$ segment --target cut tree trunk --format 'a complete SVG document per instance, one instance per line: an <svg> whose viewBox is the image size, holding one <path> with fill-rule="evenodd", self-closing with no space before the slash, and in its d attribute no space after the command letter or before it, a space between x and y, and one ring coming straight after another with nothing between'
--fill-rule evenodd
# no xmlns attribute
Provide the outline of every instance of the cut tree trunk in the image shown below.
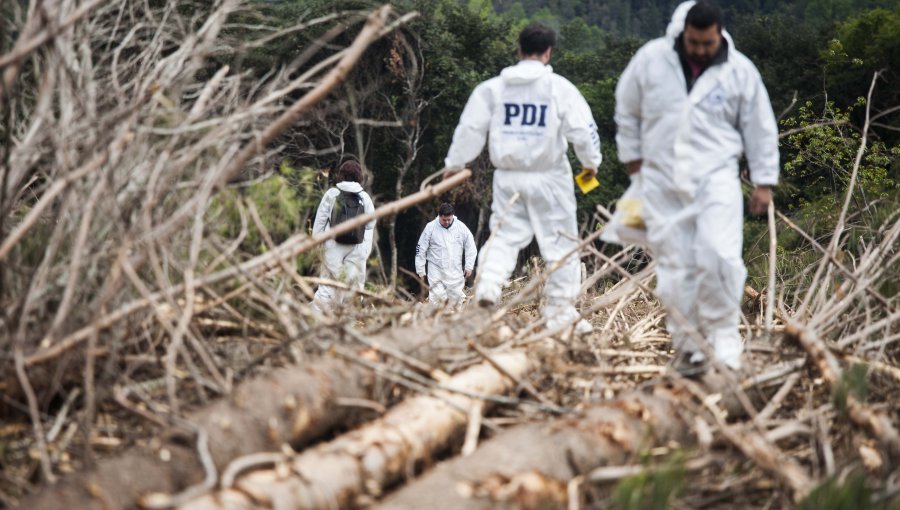
<svg viewBox="0 0 900 510"><path fill-rule="evenodd" d="M480 401L471 395L498 395L512 391L516 385L509 376L502 373L488 362L470 368L448 380L444 386L455 391L438 390L433 396L421 395L408 399L374 422L333 441L302 452L280 469L256 471L238 479L234 488L199 498L183 506L180 510L201 510L273 508L280 509L350 508L369 502L386 488L415 472L416 468L448 448L464 432L471 407ZM494 355L494 361L513 377L522 378L537 366L522 351Z"/></svg>
<svg viewBox="0 0 900 510"><path fill-rule="evenodd" d="M579 416L561 418L549 423L535 423L515 427L486 442L468 457L458 457L443 463L418 480L405 486L377 507L384 510L436 508L443 510L493 509L507 505L511 508L569 508L569 482L599 467L637 463L642 452L652 447L678 442L683 446L694 441L690 433L691 427L680 417L678 397L669 390L657 386L649 393L635 392L616 400L593 406Z"/></svg>
<svg viewBox="0 0 900 510"><path fill-rule="evenodd" d="M350 419L352 408L338 405L338 398L366 399L371 397L374 379L372 372L336 359L323 359L311 364L284 368L239 386L229 398L218 402L188 418L189 422L204 430L208 436L209 454L220 471L234 458L251 453L263 451L277 451L286 443L301 446ZM45 487L33 497L23 502L23 508L38 509L101 509L105 510L134 508L136 502L142 495L152 492L176 492L203 479L204 471L194 447L194 438L173 435L151 451L131 450L121 455L101 461L94 470L74 475L55 485Z"/></svg>
<svg viewBox="0 0 900 510"><path fill-rule="evenodd" d="M238 386L230 396L188 417L187 421L207 432L209 453L219 473L235 458L259 452L279 452L285 443L299 448L323 436L337 426L348 425L357 411L340 403L344 399L372 399L376 376L370 367L326 357L307 363L279 369L265 376L248 381ZM130 450L118 456L102 460L95 469L75 474L54 485L46 486L23 502L23 509L95 509L110 510L134 508L137 500L150 493L176 493L203 480L204 470L196 451L194 438L174 433L152 448ZM479 326L479 321L470 321L434 330L420 326L394 329L367 341L366 350L402 353L418 360L421 365L434 364L442 348L465 345L462 339L473 328Z"/></svg>

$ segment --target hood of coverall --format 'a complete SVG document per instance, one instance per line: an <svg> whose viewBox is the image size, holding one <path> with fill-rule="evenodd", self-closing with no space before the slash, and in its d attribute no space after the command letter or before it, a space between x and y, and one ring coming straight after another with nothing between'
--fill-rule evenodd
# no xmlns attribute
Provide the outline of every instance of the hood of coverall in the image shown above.
<svg viewBox="0 0 900 510"><path fill-rule="evenodd" d="M665 37L673 41L681 35L684 30L686 16L688 12L697 2L693 0L689 0L681 3L677 6L667 27ZM728 43L730 48L734 48L734 43L730 34L722 27L722 36Z"/></svg>
<svg viewBox="0 0 900 510"><path fill-rule="evenodd" d="M455 224L457 219L455 215L452 215L451 224L446 227L443 226L440 221L441 217L439 214L437 217L436 215L435 221L437 222L437 226L441 227L442 228L448 229L452 228Z"/></svg>
<svg viewBox="0 0 900 510"><path fill-rule="evenodd" d="M361 184L356 182L350 181L343 181L336 184L336 188L342 191L358 193L364 190Z"/></svg>
<svg viewBox="0 0 900 510"><path fill-rule="evenodd" d="M533 81L550 74L553 72L552 66L543 64L539 61L533 60L522 60L516 65L505 68L501 71L500 75L505 82L511 84L524 84Z"/></svg>

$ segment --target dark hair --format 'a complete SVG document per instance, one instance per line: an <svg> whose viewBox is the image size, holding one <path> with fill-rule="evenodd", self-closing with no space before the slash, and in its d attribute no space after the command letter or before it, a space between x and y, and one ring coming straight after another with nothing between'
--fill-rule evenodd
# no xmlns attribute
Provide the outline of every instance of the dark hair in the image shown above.
<svg viewBox="0 0 900 510"><path fill-rule="evenodd" d="M336 173L336 182L343 182L347 181L361 183L363 179L363 174L359 162L352 160L347 160L341 164Z"/></svg>
<svg viewBox="0 0 900 510"><path fill-rule="evenodd" d="M547 49L556 46L556 34L554 30L540 23L532 23L522 29L519 35L519 49L524 56L538 55L543 54Z"/></svg>
<svg viewBox="0 0 900 510"><path fill-rule="evenodd" d="M723 16L722 12L719 7L710 1L700 0L688 11L685 20L685 25L700 29L706 29L716 24L720 31L724 25Z"/></svg>
<svg viewBox="0 0 900 510"><path fill-rule="evenodd" d="M439 206L438 212L439 216L448 216L454 214L454 209L452 205L448 203L444 203Z"/></svg>

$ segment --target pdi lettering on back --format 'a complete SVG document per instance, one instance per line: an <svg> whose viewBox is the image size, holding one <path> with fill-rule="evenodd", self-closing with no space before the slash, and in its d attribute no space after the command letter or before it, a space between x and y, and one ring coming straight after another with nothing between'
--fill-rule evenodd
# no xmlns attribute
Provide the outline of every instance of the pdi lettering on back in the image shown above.
<svg viewBox="0 0 900 510"><path fill-rule="evenodd" d="M549 105L545 104L536 105L529 103L517 104L519 103L504 103L505 113L504 125L512 125L513 121L517 120L518 124L522 126L532 126L545 127L546 113Z"/></svg>

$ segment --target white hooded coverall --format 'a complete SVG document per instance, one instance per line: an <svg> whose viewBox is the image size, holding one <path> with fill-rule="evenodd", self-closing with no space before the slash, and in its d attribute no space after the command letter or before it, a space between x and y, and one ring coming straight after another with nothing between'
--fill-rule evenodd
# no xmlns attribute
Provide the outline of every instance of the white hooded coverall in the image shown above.
<svg viewBox="0 0 900 510"><path fill-rule="evenodd" d="M575 86L564 78L552 72L552 67L535 60L522 60L518 64L504 69L499 76L479 84L472 93L463 111L445 162L447 168L458 168L473 160L480 154L488 135L490 159L495 168L490 223L493 236L481 250L479 257L479 281L476 291L476 299L499 302L501 290L515 268L518 253L536 237L542 255L548 267L568 256L560 268L550 275L544 287L546 316L566 321L576 319L578 315L573 305L580 287L579 255L574 252L578 242L573 175L566 153L568 142L573 144L576 155L584 167L595 169L601 164L600 142L589 106Z"/></svg>
<svg viewBox="0 0 900 510"><path fill-rule="evenodd" d="M454 216L450 226L445 228L440 224L440 216L428 223L422 233L416 247L415 268L419 276L426 276L426 261L427 263L427 277L429 288L429 301L437 306L448 302L451 307L458 307L465 297L463 291L465 280L464 270L470 271L474 268L477 250L472 233L463 222Z"/></svg>
<svg viewBox="0 0 900 510"><path fill-rule="evenodd" d="M321 277L345 283L352 289L362 289L365 281L366 271L366 261L372 249L375 219L366 225L364 232L364 241L360 244L341 244L332 239L325 242ZM323 197L318 207L313 227L313 234L319 234L329 229L332 209L336 199L342 190L359 194L363 201L365 214L374 212L374 206L370 197L359 183L350 181L343 181L327 191ZM342 303L346 293L332 286L320 285L315 293L314 306L321 310L330 310L334 305Z"/></svg>
<svg viewBox="0 0 900 510"><path fill-rule="evenodd" d="M665 37L648 42L634 56L618 82L616 96L617 147L621 162L642 160L641 171L632 178L639 179L650 251L657 260L657 295L670 312L666 324L677 349L692 353L700 350L694 338L706 339L718 360L739 369L742 344L738 329L746 270L742 260L743 203L738 170L739 156L746 154L754 185L777 185L779 170L777 125L765 86L753 62L736 50L726 32L727 60L706 69L697 79L690 93L674 43L683 30L685 14L695 2L685 2L677 8Z"/></svg>

